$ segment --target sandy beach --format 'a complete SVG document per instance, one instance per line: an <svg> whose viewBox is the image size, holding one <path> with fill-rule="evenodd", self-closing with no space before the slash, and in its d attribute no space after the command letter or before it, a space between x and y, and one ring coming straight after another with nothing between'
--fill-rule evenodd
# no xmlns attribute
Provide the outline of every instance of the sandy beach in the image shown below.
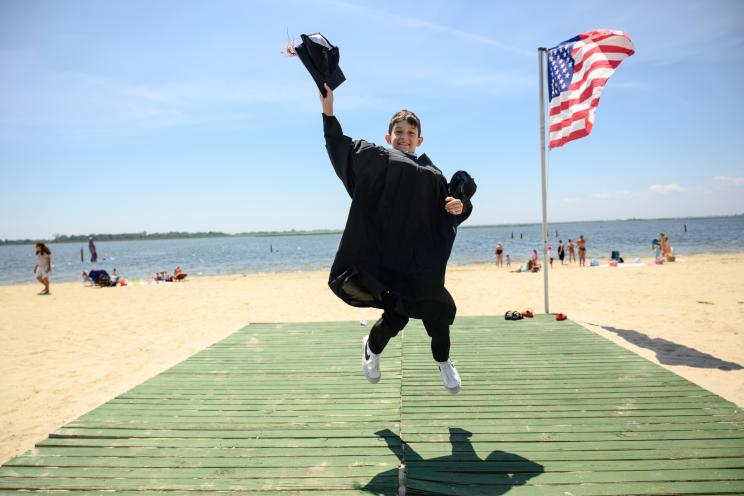
<svg viewBox="0 0 744 496"><path fill-rule="evenodd" d="M52 284L52 296L37 296L40 284L0 286L0 331L4 340L0 354L0 420L4 427L0 436L0 463L23 452L61 426L250 323L265 322L313 321L377 319L379 310L348 308L326 287L327 271L188 278L185 282L100 289L85 287L78 283ZM597 333L744 407L744 254L690 256L679 262L658 266L614 268L583 268L557 265L550 273L551 312L561 312ZM537 314L543 311L543 274L516 274L490 264L449 267L447 285L458 304L459 315L502 315L507 310L533 309ZM348 338L355 341L366 329L352 324ZM456 359L457 347L466 344L454 342L452 357Z"/></svg>

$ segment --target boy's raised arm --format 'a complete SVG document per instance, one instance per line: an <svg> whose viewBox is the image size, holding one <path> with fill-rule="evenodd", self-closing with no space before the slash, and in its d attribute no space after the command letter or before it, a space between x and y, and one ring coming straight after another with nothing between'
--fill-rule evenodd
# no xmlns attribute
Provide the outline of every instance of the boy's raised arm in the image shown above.
<svg viewBox="0 0 744 496"><path fill-rule="evenodd" d="M326 144L326 148L331 162L337 175L341 180L350 196L353 196L354 184L354 177L352 163L353 143L351 139L344 135L340 124L333 114L334 95L330 88L326 83L325 88L327 93L325 97L320 93L320 99L323 113L324 135Z"/></svg>
<svg viewBox="0 0 744 496"><path fill-rule="evenodd" d="M333 112L334 96L332 91L328 85L324 83L325 88L327 93L325 97L322 93L319 93L323 114L329 117L333 117Z"/></svg>

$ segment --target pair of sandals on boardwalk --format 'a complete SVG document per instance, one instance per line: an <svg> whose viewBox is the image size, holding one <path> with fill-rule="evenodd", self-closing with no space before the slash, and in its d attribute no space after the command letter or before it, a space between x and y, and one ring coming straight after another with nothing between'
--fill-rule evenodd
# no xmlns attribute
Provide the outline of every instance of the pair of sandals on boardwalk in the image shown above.
<svg viewBox="0 0 744 496"><path fill-rule="evenodd" d="M525 317L530 318L534 317L533 311L529 310L525 310L523 313L518 311L510 311L505 312L505 320L520 320Z"/></svg>

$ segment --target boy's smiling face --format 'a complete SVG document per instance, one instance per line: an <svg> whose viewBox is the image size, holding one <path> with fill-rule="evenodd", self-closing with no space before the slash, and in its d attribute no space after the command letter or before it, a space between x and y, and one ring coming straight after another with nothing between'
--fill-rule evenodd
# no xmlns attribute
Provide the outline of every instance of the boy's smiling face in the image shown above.
<svg viewBox="0 0 744 496"><path fill-rule="evenodd" d="M394 149L408 153L415 153L416 148L421 145L423 141L423 137L419 136L419 129L406 121L401 121L394 124L391 133L385 136L386 142L391 145Z"/></svg>

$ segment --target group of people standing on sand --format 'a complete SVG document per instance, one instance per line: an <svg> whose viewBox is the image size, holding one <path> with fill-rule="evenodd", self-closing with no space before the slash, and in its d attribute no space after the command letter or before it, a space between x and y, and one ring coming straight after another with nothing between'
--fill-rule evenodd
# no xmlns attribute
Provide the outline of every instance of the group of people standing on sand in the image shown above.
<svg viewBox="0 0 744 496"><path fill-rule="evenodd" d="M564 244L562 240L558 240L557 255L562 265L571 264L578 261L579 266L586 266L586 239L582 233L576 241L569 239L567 244ZM497 243L495 250L495 262L498 268L504 267L504 260L506 260L506 267L510 267L511 263L510 255L505 253L503 243ZM536 272L540 270L539 257L537 250L533 248L529 260L525 266L527 270L515 270L515 272L527 271ZM547 250L547 255L551 268L553 267L554 253L552 245L548 243ZM564 261L568 253L568 262Z"/></svg>

